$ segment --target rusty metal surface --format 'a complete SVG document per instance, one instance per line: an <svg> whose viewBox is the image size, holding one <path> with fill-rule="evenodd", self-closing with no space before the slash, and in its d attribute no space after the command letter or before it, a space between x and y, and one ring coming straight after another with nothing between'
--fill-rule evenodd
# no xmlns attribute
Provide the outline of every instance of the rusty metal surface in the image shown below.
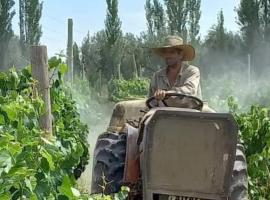
<svg viewBox="0 0 270 200"><path fill-rule="evenodd" d="M140 112L140 110L142 110L146 109L145 101L143 98L142 100L138 100L126 101L120 102L115 105L113 111L108 128L107 129L108 132L121 132L127 121L133 121L137 120L138 121L140 117L142 117L144 113Z"/></svg>

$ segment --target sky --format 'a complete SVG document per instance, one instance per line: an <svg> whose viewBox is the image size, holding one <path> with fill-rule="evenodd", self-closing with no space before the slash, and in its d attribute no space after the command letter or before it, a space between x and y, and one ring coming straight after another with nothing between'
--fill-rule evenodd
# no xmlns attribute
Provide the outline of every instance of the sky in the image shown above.
<svg viewBox="0 0 270 200"><path fill-rule="evenodd" d="M53 56L54 54L66 49L67 41L67 18L73 18L74 37L74 41L81 45L83 39L86 35L88 31L92 34L104 28L104 23L106 15L106 0L43 0L43 11L41 21L43 34L41 40L41 44L47 46L49 56ZM225 23L225 27L229 30L236 32L239 28L236 22L237 15L236 14L235 9L238 5L240 0L201 0L201 8L202 14L200 22L201 29L200 34L203 38L211 27L211 26L217 22L217 14L222 9L224 13ZM122 22L122 30L125 32L130 32L139 35L141 31L146 31L147 29L144 6L146 0L119 0L119 16ZM19 16L18 5L19 0L15 0L15 8L16 14L13 19L13 27L15 34L19 35Z"/></svg>

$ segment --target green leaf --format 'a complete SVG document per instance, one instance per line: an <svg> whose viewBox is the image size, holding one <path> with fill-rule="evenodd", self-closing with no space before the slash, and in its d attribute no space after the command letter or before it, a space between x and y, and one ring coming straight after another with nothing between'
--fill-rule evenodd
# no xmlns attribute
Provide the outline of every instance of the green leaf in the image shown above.
<svg viewBox="0 0 270 200"><path fill-rule="evenodd" d="M54 85L57 89L60 85L60 81L58 80L56 80L54 84Z"/></svg>
<svg viewBox="0 0 270 200"><path fill-rule="evenodd" d="M14 156L22 151L22 147L21 147L20 143L14 142L9 142L8 144L8 148L11 154Z"/></svg>
<svg viewBox="0 0 270 200"><path fill-rule="evenodd" d="M120 192L115 194L114 197L115 200L124 200L128 198L128 194L130 190L128 187L126 187L122 186L121 189L121 191Z"/></svg>
<svg viewBox="0 0 270 200"><path fill-rule="evenodd" d="M0 97L0 104L3 105L6 101L5 97L1 96Z"/></svg>
<svg viewBox="0 0 270 200"><path fill-rule="evenodd" d="M26 167L19 166L15 166L11 168L9 172L9 175L12 176L16 176L23 177L31 175L32 171L32 170Z"/></svg>
<svg viewBox="0 0 270 200"><path fill-rule="evenodd" d="M30 181L27 177L24 182L25 182L26 186L26 188L27 186L32 193L33 191L33 189Z"/></svg>
<svg viewBox="0 0 270 200"><path fill-rule="evenodd" d="M43 179L39 179L39 181L37 183L35 190L36 196L37 194L38 199L47 199L46 197L50 194L51 190L52 190L54 189L50 187L47 181L48 180Z"/></svg>
<svg viewBox="0 0 270 200"><path fill-rule="evenodd" d="M4 125L5 124L5 120L3 115L1 113L0 116L0 125Z"/></svg>
<svg viewBox="0 0 270 200"><path fill-rule="evenodd" d="M52 69L58 67L61 62L62 62L60 58L58 58L55 56L51 58L48 62L50 69Z"/></svg>
<svg viewBox="0 0 270 200"><path fill-rule="evenodd" d="M3 110L7 113L8 117L11 121L15 121L17 118L18 114L16 108L14 107L14 103L13 105L7 105L3 106Z"/></svg>
<svg viewBox="0 0 270 200"><path fill-rule="evenodd" d="M72 192L75 197L79 197L81 195L79 191L80 190L78 190L75 188L71 187Z"/></svg>
<svg viewBox="0 0 270 200"><path fill-rule="evenodd" d="M55 169L55 167L52 156L44 149L42 149L41 153L42 157L46 159L49 165L50 169L54 171Z"/></svg>
<svg viewBox="0 0 270 200"><path fill-rule="evenodd" d="M32 70L31 65L26 66L23 70L22 68L22 73L27 79L31 78L31 74Z"/></svg>
<svg viewBox="0 0 270 200"><path fill-rule="evenodd" d="M10 154L7 150L1 150L0 153L0 168L4 168L5 170L3 171L8 172L12 166L12 160Z"/></svg>
<svg viewBox="0 0 270 200"><path fill-rule="evenodd" d="M2 72L0 72L0 80L5 80L7 77L6 73Z"/></svg>
<svg viewBox="0 0 270 200"><path fill-rule="evenodd" d="M18 85L19 79L18 72L17 74L16 68L12 68L10 69L10 73L11 77L10 75L11 78L10 79L14 88L15 87Z"/></svg>
<svg viewBox="0 0 270 200"><path fill-rule="evenodd" d="M37 180L34 176L30 176L30 177L25 179L25 183L26 185L33 194L33 192L37 184ZM35 196L32 197L35 198Z"/></svg>
<svg viewBox="0 0 270 200"><path fill-rule="evenodd" d="M41 137L41 140L46 144L53 145L53 143L47 139L43 137Z"/></svg>
<svg viewBox="0 0 270 200"><path fill-rule="evenodd" d="M72 190L72 186L70 180L68 176L64 176L63 179L61 186L60 185L59 190L61 193L62 194L68 197L69 199L73 199L74 197L74 195Z"/></svg>
<svg viewBox="0 0 270 200"><path fill-rule="evenodd" d="M66 64L62 63L60 65L60 72L62 76L68 71L68 66Z"/></svg>
<svg viewBox="0 0 270 200"><path fill-rule="evenodd" d="M18 93L15 91L11 91L10 93L10 97L15 100L16 100L17 96L18 98Z"/></svg>
<svg viewBox="0 0 270 200"><path fill-rule="evenodd" d="M38 198L36 194L34 193L32 193L30 199L31 200L38 200Z"/></svg>
<svg viewBox="0 0 270 200"><path fill-rule="evenodd" d="M1 200L11 200L12 198L11 194L9 193L3 193L5 194L0 194L1 198Z"/></svg>

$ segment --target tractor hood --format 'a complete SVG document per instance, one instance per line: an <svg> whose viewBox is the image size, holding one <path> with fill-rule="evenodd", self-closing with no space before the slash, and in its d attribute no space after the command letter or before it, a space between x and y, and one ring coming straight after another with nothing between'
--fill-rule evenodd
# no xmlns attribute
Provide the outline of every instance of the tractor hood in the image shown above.
<svg viewBox="0 0 270 200"><path fill-rule="evenodd" d="M231 114L225 113L205 113L187 109L171 108L155 108L150 111L147 118L144 122L143 129L143 139L141 145L141 149L143 150L141 162L142 177L143 181L144 199L152 199L153 194L162 194L205 199L222 199L228 196L230 180L234 163L238 131L236 123Z"/></svg>

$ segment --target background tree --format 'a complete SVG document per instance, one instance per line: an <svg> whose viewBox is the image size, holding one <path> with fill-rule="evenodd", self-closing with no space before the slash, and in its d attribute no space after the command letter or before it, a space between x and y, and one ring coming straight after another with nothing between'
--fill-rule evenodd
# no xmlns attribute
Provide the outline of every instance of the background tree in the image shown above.
<svg viewBox="0 0 270 200"><path fill-rule="evenodd" d="M153 2L150 0L146 0L145 8L146 16L148 31L149 36L152 36L159 37L164 35L166 31L166 18L164 9L162 4L157 0L153 0Z"/></svg>
<svg viewBox="0 0 270 200"><path fill-rule="evenodd" d="M102 53L105 57L102 58L104 64L103 68L105 68L108 73L106 77L108 80L113 76L117 77L117 65L121 62L117 58L113 56L113 52L117 51L116 47L120 47L117 43L119 39L122 35L121 26L121 22L118 15L118 0L106 0L107 4L107 12L105 22L106 45L106 48L101 49Z"/></svg>
<svg viewBox="0 0 270 200"><path fill-rule="evenodd" d="M154 35L154 10L153 6L151 2L153 1L150 0L146 0L145 8L145 12L146 20L148 31L147 33L150 35Z"/></svg>
<svg viewBox="0 0 270 200"><path fill-rule="evenodd" d="M217 20L217 24L212 26L212 27L209 31L207 37L206 35L206 39L205 43L207 46L209 48L215 51L218 50L224 50L225 46L225 38L226 36L224 24L224 18L223 11L221 10L218 15Z"/></svg>
<svg viewBox="0 0 270 200"><path fill-rule="evenodd" d="M135 35L131 33L126 33L122 39L123 41L124 51L121 52L121 68L122 78L129 79L135 78L135 79L139 77L140 66L139 55L141 50L142 50L138 41Z"/></svg>
<svg viewBox="0 0 270 200"><path fill-rule="evenodd" d="M73 47L73 62L74 72L77 76L82 77L83 73L83 70L81 62L80 54L80 50L76 42L74 42Z"/></svg>
<svg viewBox="0 0 270 200"><path fill-rule="evenodd" d="M159 37L164 35L166 27L166 22L165 11L162 4L158 1L160 0L153 0L154 16L154 26L156 34Z"/></svg>
<svg viewBox="0 0 270 200"><path fill-rule="evenodd" d="M17 68L22 68L28 65L29 65L30 62L28 58L25 58L23 53L21 49L19 36L14 35L10 40L9 43L7 51L6 62L6 67L9 67L14 66Z"/></svg>
<svg viewBox="0 0 270 200"><path fill-rule="evenodd" d="M107 13L105 23L105 32L106 34L108 47L110 47L115 44L118 38L121 37L122 33L121 28L121 22L118 16L118 0L106 0L107 4Z"/></svg>
<svg viewBox="0 0 270 200"><path fill-rule="evenodd" d="M255 52L254 53L254 57L253 59L258 70L256 70L256 74L257 76L261 76L265 71L269 71L270 57L265 55L266 52L270 52L270 0L261 0L260 3L260 13L259 13L261 25L261 37L259 41L259 45Z"/></svg>
<svg viewBox="0 0 270 200"><path fill-rule="evenodd" d="M42 11L43 3L38 0L21 0L19 1L20 21L20 39L22 43L29 45L35 45L39 44L42 33L40 22L41 17L42 15Z"/></svg>
<svg viewBox="0 0 270 200"><path fill-rule="evenodd" d="M239 62L243 59L242 50L242 42L241 37L237 34L230 32L228 32L224 26L224 17L222 9L218 14L217 19L217 24L213 25L211 29L209 30L207 35L203 44L203 48L201 50L202 57L200 61L203 68L202 67L203 74L209 74L214 75L222 74L228 71L228 66L233 66L235 72L240 70L245 66Z"/></svg>
<svg viewBox="0 0 270 200"><path fill-rule="evenodd" d="M15 3L14 0L0 0L1 9L0 16L0 60L0 69L1 69L5 68L7 63L6 62L7 51L10 39L11 39L13 35L12 24L12 19L15 14L15 11L13 10L12 9Z"/></svg>
<svg viewBox="0 0 270 200"><path fill-rule="evenodd" d="M259 9L259 4L258 0L241 0L239 6L237 10L238 18L238 24L240 25L240 29L243 36L244 42L245 47L248 48L249 53L252 53L252 48L253 50L255 46L256 47L257 42L255 42L259 39L260 35L260 30Z"/></svg>
<svg viewBox="0 0 270 200"><path fill-rule="evenodd" d="M187 26L188 16L187 1L183 0L164 0L165 6L166 6L166 10L168 21L168 27L171 34L179 33L186 41L187 37Z"/></svg>
<svg viewBox="0 0 270 200"><path fill-rule="evenodd" d="M251 58L251 65L253 77L259 77L265 74L264 72L268 70L269 66L270 60L269 56L265 56L265 52L269 51L270 49L268 41L269 41L269 27L270 19L269 15L270 11L270 1L264 0L241 0L239 6L237 10L238 18L238 22L240 26L242 35L243 35L244 45L243 51L247 54L249 54Z"/></svg>
<svg viewBox="0 0 270 200"><path fill-rule="evenodd" d="M253 61L254 53L254 52L258 45L258 41L260 41L261 33L260 21L259 16L259 4L258 0L241 0L239 6L237 10L238 18L238 23L240 27L240 30L242 34L244 43L244 48L247 54L250 53Z"/></svg>
<svg viewBox="0 0 270 200"><path fill-rule="evenodd" d="M263 35L264 41L267 41L265 42L270 43L270 0L261 0L261 12L262 23Z"/></svg>
<svg viewBox="0 0 270 200"><path fill-rule="evenodd" d="M93 69L91 69L92 64L91 61L92 63L91 57L93 54L93 52L91 52L91 46L90 33L88 32L87 36L84 38L82 43L81 50L82 57L81 59L81 63L83 67L83 71L84 69L86 73L89 81L91 82L91 80L89 76L93 73L88 72Z"/></svg>
<svg viewBox="0 0 270 200"><path fill-rule="evenodd" d="M99 72L101 72L103 78L102 79L103 81L104 79L107 84L107 77L110 77L110 74L107 73L105 66L106 63L103 63L106 56L106 35L104 30L95 33L91 38L89 32L87 35L84 39L81 48L81 54L82 65L85 71L87 79L88 79L91 86L92 87L96 87L98 78L99 78Z"/></svg>
<svg viewBox="0 0 270 200"><path fill-rule="evenodd" d="M197 46L199 40L198 36L200 31L200 27L199 23L201 16L201 0L188 0L187 2L188 16L189 20L188 27L188 36L189 40L193 45Z"/></svg>
<svg viewBox="0 0 270 200"><path fill-rule="evenodd" d="M19 20L20 36L20 41L21 49L24 49L25 45L25 28L26 24L25 19L25 0L19 0Z"/></svg>

